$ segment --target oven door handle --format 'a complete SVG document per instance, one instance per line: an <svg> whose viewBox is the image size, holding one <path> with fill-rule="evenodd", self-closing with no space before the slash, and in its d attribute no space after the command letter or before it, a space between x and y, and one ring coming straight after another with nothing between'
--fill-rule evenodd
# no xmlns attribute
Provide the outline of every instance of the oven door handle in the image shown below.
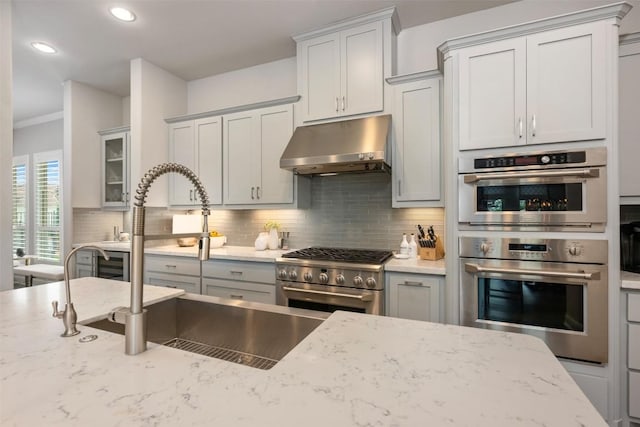
<svg viewBox="0 0 640 427"><path fill-rule="evenodd" d="M371 294L365 293L360 295L356 295L341 293L323 291L306 289L297 288L285 286L281 286L284 291L288 291L304 293L319 295L336 297L340 297L360 300L364 302L368 302L373 299Z"/></svg>
<svg viewBox="0 0 640 427"><path fill-rule="evenodd" d="M600 280L600 272L593 272L589 273L585 272L563 272L539 270L517 269L493 267L483 267L477 264L469 263L465 263L465 271L469 273L499 273L510 274L533 275L560 278L571 278L589 280Z"/></svg>
<svg viewBox="0 0 640 427"><path fill-rule="evenodd" d="M588 169L567 170L551 171L537 171L515 172L488 173L482 174L472 174L464 175L464 183L472 183L484 180L499 179L541 178L569 177L590 178L594 178L599 177L599 169L595 168Z"/></svg>

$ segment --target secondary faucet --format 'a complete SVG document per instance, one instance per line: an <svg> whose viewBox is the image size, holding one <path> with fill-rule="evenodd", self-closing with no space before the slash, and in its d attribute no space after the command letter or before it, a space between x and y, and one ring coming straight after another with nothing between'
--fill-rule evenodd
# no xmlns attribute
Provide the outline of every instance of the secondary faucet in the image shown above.
<svg viewBox="0 0 640 427"><path fill-rule="evenodd" d="M146 311L143 307L143 271L145 235L144 231L145 219L145 210L144 206L150 185L160 176L170 172L178 173L186 177L194 186L200 197L203 219L203 230L201 234L189 234L154 236L156 238L185 237L199 237L199 260L209 260L210 243L208 229L208 215L210 214L208 196L201 182L193 171L183 165L175 163L164 163L149 170L143 177L137 188L133 210L131 254L131 303L129 308L121 307L114 309L109 315L108 320L125 325L125 354L134 355L145 351L147 347L146 332Z"/></svg>
<svg viewBox="0 0 640 427"><path fill-rule="evenodd" d="M61 335L63 337L70 337L78 334L81 332L76 328L77 318L77 314L71 301L69 277L69 262L72 257L77 251L85 249L91 249L99 251L106 260L110 258L104 250L98 247L91 245L81 245L71 250L64 259L64 278L66 294L66 302L64 311L58 311L58 301L56 300L52 301L53 311L53 317L62 318L64 324L65 330Z"/></svg>

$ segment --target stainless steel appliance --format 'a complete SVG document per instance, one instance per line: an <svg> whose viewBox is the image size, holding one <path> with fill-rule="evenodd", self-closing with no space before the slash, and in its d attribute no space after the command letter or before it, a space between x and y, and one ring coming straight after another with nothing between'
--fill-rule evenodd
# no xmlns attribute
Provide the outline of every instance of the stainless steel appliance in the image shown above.
<svg viewBox="0 0 640 427"><path fill-rule="evenodd" d="M384 315L384 262L392 256L391 251L316 247L286 253L276 260L276 304L286 306L328 312L343 310L380 315Z"/></svg>
<svg viewBox="0 0 640 427"><path fill-rule="evenodd" d="M459 229L496 230L603 231L607 220L606 179L606 148L590 148L576 151L548 151L523 154L507 154L496 156L474 157L465 156L459 159Z"/></svg>
<svg viewBox="0 0 640 427"><path fill-rule="evenodd" d="M117 251L105 251L109 258L108 260L94 252L93 257L93 264L95 267L95 277L124 281L130 281L130 256L129 252Z"/></svg>
<svg viewBox="0 0 640 427"><path fill-rule="evenodd" d="M640 222L633 222L625 224L621 224L621 269L625 271L640 273Z"/></svg>
<svg viewBox="0 0 640 427"><path fill-rule="evenodd" d="M608 359L608 315L607 240L575 240L522 238L490 238L460 237L460 291L461 325L481 328L530 334L543 339L556 356L591 362L606 363Z"/></svg>

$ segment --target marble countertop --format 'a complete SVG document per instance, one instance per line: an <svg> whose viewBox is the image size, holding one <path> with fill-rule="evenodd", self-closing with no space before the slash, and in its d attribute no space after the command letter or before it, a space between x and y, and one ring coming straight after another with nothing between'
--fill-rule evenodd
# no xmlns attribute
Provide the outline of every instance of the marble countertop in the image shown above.
<svg viewBox="0 0 640 427"><path fill-rule="evenodd" d="M621 271L620 277L621 279L621 288L626 289L631 289L640 290L640 274L625 271Z"/></svg>
<svg viewBox="0 0 640 427"><path fill-rule="evenodd" d="M417 259L403 259L391 258L385 265L385 272L401 272L423 274L442 275L446 275L445 264L445 260L443 259L436 261L432 261Z"/></svg>
<svg viewBox="0 0 640 427"><path fill-rule="evenodd" d="M63 299L63 285L58 283L0 292L0 425L23 426L115 425L158 426L201 425L246 426L411 426L415 425L486 426L607 426L602 418L543 342L532 336L336 311L271 370L265 371L151 344L148 351L136 356L124 355L124 337L80 325L81 336L61 339L62 321L51 317L51 299ZM104 315L117 305L128 305L129 284L93 278L72 280L72 297L81 323ZM145 302L156 301L180 294L178 290L145 286ZM97 333L98 340L80 344L78 337Z"/></svg>

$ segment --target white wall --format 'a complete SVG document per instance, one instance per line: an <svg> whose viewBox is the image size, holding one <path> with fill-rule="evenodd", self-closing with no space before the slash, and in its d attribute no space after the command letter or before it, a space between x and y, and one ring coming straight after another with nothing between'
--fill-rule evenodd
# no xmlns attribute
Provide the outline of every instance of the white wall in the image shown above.
<svg viewBox="0 0 640 427"><path fill-rule="evenodd" d="M127 95L127 97L122 98L122 126L126 126L130 125L131 121L131 104L130 106L131 101L131 97Z"/></svg>
<svg viewBox="0 0 640 427"><path fill-rule="evenodd" d="M188 114L215 110L223 108L247 104L297 95L296 80L296 58L292 57L281 60L192 81L188 82Z"/></svg>
<svg viewBox="0 0 640 427"><path fill-rule="evenodd" d="M12 153L13 137L12 124L13 120L12 107L12 37L11 2L0 1L0 200L6 201L11 200L12 188L11 184L12 174ZM12 203L0 203L0 290L13 289L12 259L12 226Z"/></svg>
<svg viewBox="0 0 640 427"><path fill-rule="evenodd" d="M420 71L437 69L437 47L445 41L449 39L527 22L611 3L613 1L577 0L554 1L524 0L498 7L443 20L403 30L398 36L398 61L397 68L400 75ZM621 24L621 34L640 30L640 0L626 0L634 6L630 13L624 18Z"/></svg>
<svg viewBox="0 0 640 427"><path fill-rule="evenodd" d="M14 128L13 139L13 156L32 154L38 152L57 150L62 150L64 143L63 133L64 129L64 122L62 118L19 128Z"/></svg>
<svg viewBox="0 0 640 427"><path fill-rule="evenodd" d="M132 181L131 190L133 194L141 178L149 169L168 160L168 136L167 125L164 119L169 117L187 114L187 82L140 58L131 61L131 177ZM168 206L168 181L166 176L162 176L152 184L153 189L149 193L146 206Z"/></svg>

